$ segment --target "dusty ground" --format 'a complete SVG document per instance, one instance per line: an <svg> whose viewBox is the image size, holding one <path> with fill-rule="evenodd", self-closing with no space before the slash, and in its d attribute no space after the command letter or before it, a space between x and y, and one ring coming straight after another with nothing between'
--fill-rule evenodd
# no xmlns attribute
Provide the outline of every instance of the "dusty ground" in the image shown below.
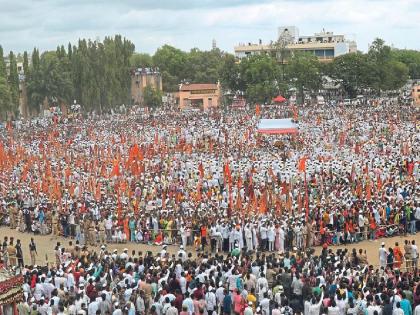
<svg viewBox="0 0 420 315"><path fill-rule="evenodd" d="M12 236L16 239L20 239L22 243L22 247L24 254L24 263L30 263L29 248L30 237L34 237L38 252L36 263L42 266L46 261L55 262L54 249L57 241L60 241L62 245L66 247L70 239L59 238L57 239L52 239L50 235L44 236L35 236L31 234L14 231L6 227L0 227L0 240L2 244L4 236ZM366 250L369 262L374 265L378 265L378 250L382 241L386 243L386 248L394 247L395 242L399 242L402 250L405 239L415 240L417 244L420 244L420 233L417 234L404 237L397 237L380 239L375 241L364 241L356 244L352 244L345 246L335 246L331 248L347 248L350 250L354 248L358 249L361 248ZM108 245L108 249L112 251L117 248L120 253L124 248L128 248L130 253L132 250L141 251L151 251L155 254L161 250L161 246L156 246L141 244L128 243L124 244L112 244ZM176 253L178 246L169 246L168 248L170 253ZM320 253L320 247L316 247L316 252Z"/></svg>

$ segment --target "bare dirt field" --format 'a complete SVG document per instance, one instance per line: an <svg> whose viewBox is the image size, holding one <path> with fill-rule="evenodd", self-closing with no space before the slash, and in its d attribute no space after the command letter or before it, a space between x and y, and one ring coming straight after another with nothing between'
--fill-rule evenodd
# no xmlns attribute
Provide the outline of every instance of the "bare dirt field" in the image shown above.
<svg viewBox="0 0 420 315"><path fill-rule="evenodd" d="M0 241L3 242L4 236L13 237L21 240L25 263L29 263L30 259L29 252L29 244L31 237L33 237L37 246L38 255L36 261L37 265L44 265L48 259L49 262L55 262L54 249L57 242L60 242L62 246L67 247L70 240L72 239L58 238L54 239L49 235L44 236L18 232L6 227L0 227ZM379 261L378 256L378 250L382 241L385 242L386 248L394 247L395 242L400 242L400 248L403 249L404 239L415 240L418 245L420 242L420 233L414 235L408 235L406 238L401 236L389 238L385 238L373 241L365 241L344 246L332 246L333 250L340 248L348 248L350 251L354 248L358 249L361 248L367 251L367 254L370 264L377 265ZM108 244L108 250L113 251L111 250L117 249L120 253L125 248L129 249L130 254L132 250L147 252L145 251L151 251L155 254L161 250L161 247L152 245L131 243L129 242L124 244ZM169 253L176 253L178 249L178 246L173 245L168 247ZM321 249L320 247L316 247L316 253L319 253ZM99 250L99 243L96 248ZM191 251L195 252L191 247Z"/></svg>

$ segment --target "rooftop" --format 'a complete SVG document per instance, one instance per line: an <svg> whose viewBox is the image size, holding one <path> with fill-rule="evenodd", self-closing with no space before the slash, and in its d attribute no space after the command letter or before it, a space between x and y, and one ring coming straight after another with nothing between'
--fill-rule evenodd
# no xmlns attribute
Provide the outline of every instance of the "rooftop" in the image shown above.
<svg viewBox="0 0 420 315"><path fill-rule="evenodd" d="M186 91L203 90L214 90L218 89L218 85L217 84L209 83L196 83L194 84L181 84L180 87L180 91Z"/></svg>

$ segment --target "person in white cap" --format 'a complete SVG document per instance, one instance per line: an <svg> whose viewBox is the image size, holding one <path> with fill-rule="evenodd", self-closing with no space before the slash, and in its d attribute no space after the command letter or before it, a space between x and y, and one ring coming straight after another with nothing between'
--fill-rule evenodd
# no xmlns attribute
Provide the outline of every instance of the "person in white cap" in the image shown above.
<svg viewBox="0 0 420 315"><path fill-rule="evenodd" d="M253 304L252 302L248 302L248 304L246 308L244 310L244 315L252 315L254 314L253 309Z"/></svg>
<svg viewBox="0 0 420 315"><path fill-rule="evenodd" d="M187 254L184 249L184 246L182 245L180 245L179 250L177 253L177 258L180 258L183 263L185 262L187 258Z"/></svg>
<svg viewBox="0 0 420 315"><path fill-rule="evenodd" d="M160 253L160 258L162 259L166 257L167 255L167 246L166 244L162 246L162 249Z"/></svg>
<svg viewBox="0 0 420 315"><path fill-rule="evenodd" d="M385 269L387 261L387 257L388 253L385 247L385 243L383 241L379 250L379 259L380 267L384 267Z"/></svg>
<svg viewBox="0 0 420 315"><path fill-rule="evenodd" d="M124 260L128 260L129 256L128 253L128 249L126 248L125 247L122 254L121 252L120 259Z"/></svg>
<svg viewBox="0 0 420 315"><path fill-rule="evenodd" d="M205 299L206 307L208 314L209 315L213 315L214 312L217 311L217 303L216 299L215 290L213 287L209 286L205 295Z"/></svg>

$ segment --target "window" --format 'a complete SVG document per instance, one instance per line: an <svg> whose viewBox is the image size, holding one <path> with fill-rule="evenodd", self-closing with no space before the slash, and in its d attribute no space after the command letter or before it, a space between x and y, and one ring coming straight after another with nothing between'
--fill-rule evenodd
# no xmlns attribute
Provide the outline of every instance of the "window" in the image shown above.
<svg viewBox="0 0 420 315"><path fill-rule="evenodd" d="M334 50L332 49L326 49L325 52L325 57L330 58L334 57Z"/></svg>
<svg viewBox="0 0 420 315"><path fill-rule="evenodd" d="M324 57L324 50L315 50L315 56L320 57Z"/></svg>

